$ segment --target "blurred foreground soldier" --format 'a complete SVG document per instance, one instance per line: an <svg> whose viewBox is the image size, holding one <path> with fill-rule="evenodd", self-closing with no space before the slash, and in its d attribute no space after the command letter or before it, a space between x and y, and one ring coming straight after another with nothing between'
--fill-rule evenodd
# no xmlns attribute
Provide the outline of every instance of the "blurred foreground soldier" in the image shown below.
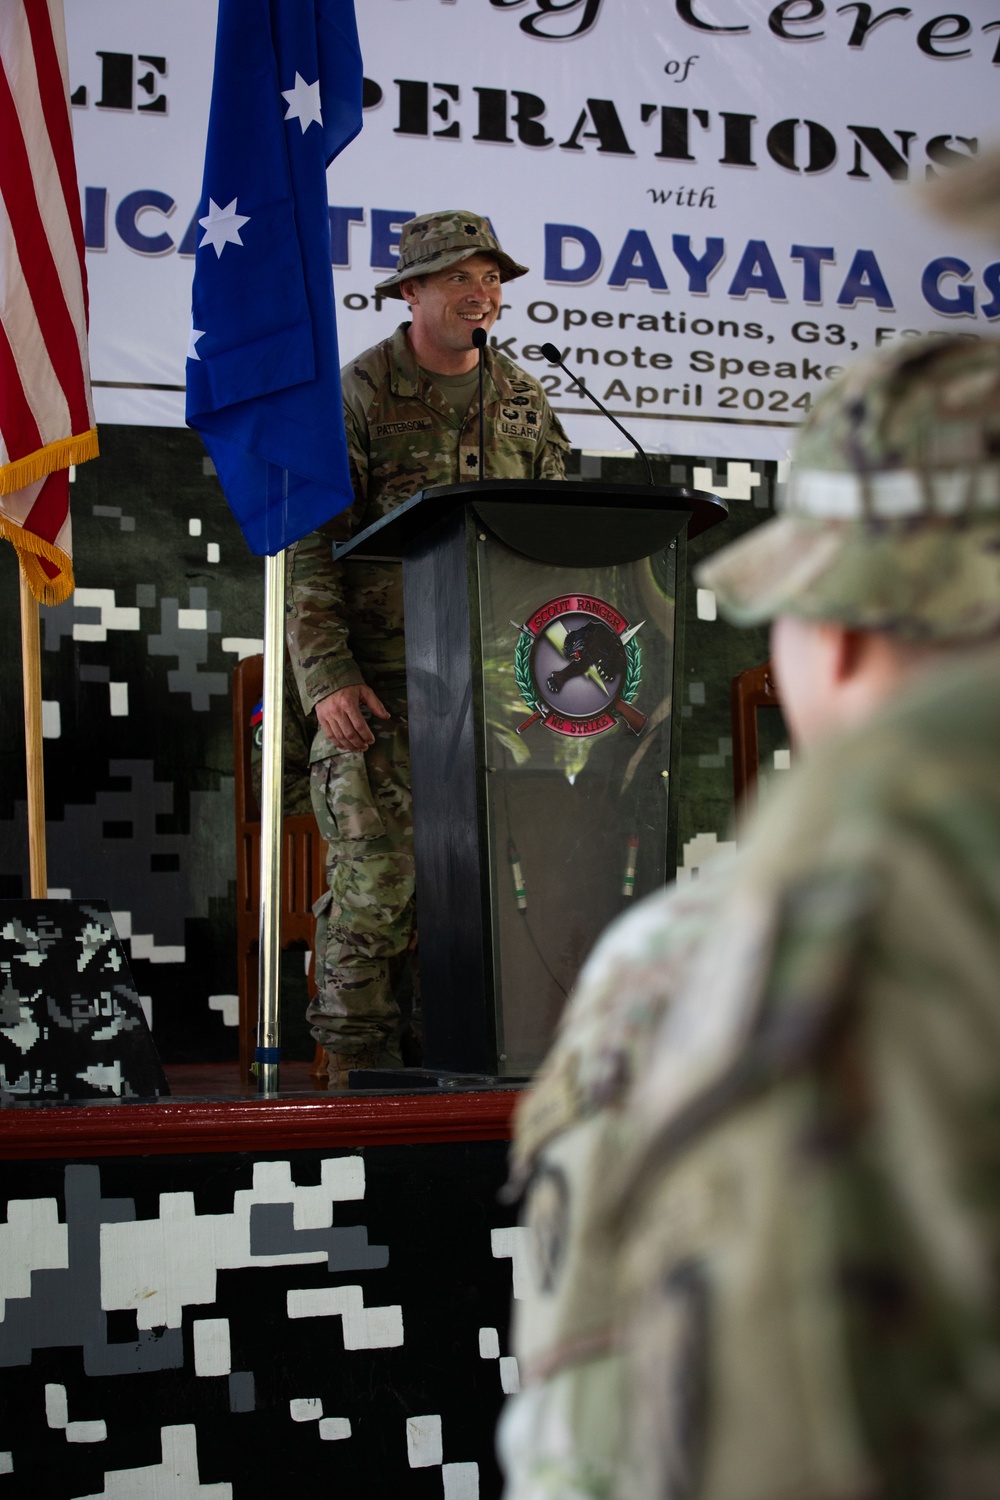
<svg viewBox="0 0 1000 1500"><path fill-rule="evenodd" d="M824 396L803 432L784 516L712 560L701 578L731 617L750 623L778 616L773 650L787 713L807 762L759 819L749 845L698 882L650 899L606 934L586 967L550 1058L519 1114L511 1178L523 1190L531 1254L513 1334L522 1388L506 1409L499 1434L509 1500L872 1500L877 1497L1000 1495L991 1437L978 1451L972 1436L1000 1414L1000 1297L993 1283L1000 1222L1000 652L987 642L1000 628L1000 345L934 341L861 365ZM632 1305L627 1376L623 1381L622 1308ZM986 1487L970 1487L982 1463Z"/></svg>
<svg viewBox="0 0 1000 1500"><path fill-rule="evenodd" d="M624 1224L621 1283L631 1307L628 1343L629 1433L615 1495L630 1500L916 1500L993 1500L1000 1483L1000 646L1000 343L933 340L858 364L823 395L803 429L782 515L711 559L698 577L736 623L773 620L772 657L786 715L805 758L764 809L734 863L724 907L664 1022L632 1105L635 1141L616 1201Z"/></svg>
<svg viewBox="0 0 1000 1500"><path fill-rule="evenodd" d="M686 979L692 959L721 907L733 860L719 857L696 880L650 897L608 929L583 968L549 1056L517 1114L508 1193L520 1199L530 1245L513 1311L512 1345L518 1362L520 1392L507 1402L497 1436L506 1481L505 1500L612 1500L625 1424L621 1311L617 1288L618 1235L605 1205L609 1186L617 1181L635 1134L628 1103L666 1011Z"/></svg>
<svg viewBox="0 0 1000 1500"><path fill-rule="evenodd" d="M349 1068L399 1064L399 1009L394 991L413 928L413 862L401 571L398 564L358 559L334 564L331 550L423 489L478 476L479 425L478 356L471 339L474 328L490 329L500 313L502 284L527 272L500 248L487 220L461 210L414 217L401 231L398 270L376 289L409 305L412 321L343 368L343 395L354 504L290 550L287 638L301 702L316 731L310 754L312 805L328 846L329 890L317 913L317 993L307 1011L313 1035L330 1054L330 1082L346 1087ZM484 414L487 476L495 478L561 478L569 444L539 385L497 350L485 349Z"/></svg>

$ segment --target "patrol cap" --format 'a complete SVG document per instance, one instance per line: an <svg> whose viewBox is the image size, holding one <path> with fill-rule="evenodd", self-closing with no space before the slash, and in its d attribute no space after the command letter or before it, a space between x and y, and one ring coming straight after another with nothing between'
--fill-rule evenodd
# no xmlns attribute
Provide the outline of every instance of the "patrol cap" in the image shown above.
<svg viewBox="0 0 1000 1500"><path fill-rule="evenodd" d="M527 274L528 268L517 263L501 249L487 219L467 211L450 210L416 216L405 223L401 229L396 273L377 284L376 291L401 299L401 284L404 280L444 270L476 254L488 254L497 261L502 283Z"/></svg>
<svg viewBox="0 0 1000 1500"><path fill-rule="evenodd" d="M739 625L759 624L786 613L914 639L938 640L970 638L1000 630L1000 340L913 339L856 363L825 390L802 426L779 515L705 561L695 573L699 584L714 591L722 614Z"/></svg>

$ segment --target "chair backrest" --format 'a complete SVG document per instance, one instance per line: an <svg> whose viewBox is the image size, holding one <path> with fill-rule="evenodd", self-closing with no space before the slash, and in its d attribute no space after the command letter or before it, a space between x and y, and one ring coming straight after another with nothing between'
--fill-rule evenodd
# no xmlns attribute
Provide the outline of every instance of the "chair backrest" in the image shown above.
<svg viewBox="0 0 1000 1500"><path fill-rule="evenodd" d="M759 769L759 737L757 711L762 706L780 707L780 700L769 660L759 666L748 669L734 677L731 684L734 795L738 811L752 805L756 791Z"/></svg>
<svg viewBox="0 0 1000 1500"><path fill-rule="evenodd" d="M257 654L239 661L233 671L234 754L236 820L238 912L255 920L259 903L260 813L250 772L253 735L251 720L253 708L261 696L263 685L263 657ZM311 940L312 905L325 889L325 846L311 812L283 817L282 883L283 941Z"/></svg>
<svg viewBox="0 0 1000 1500"><path fill-rule="evenodd" d="M253 708L261 697L263 689L263 656L258 654L246 657L239 661L233 669L233 734L237 823L260 822L260 812L254 792L250 772L253 733L251 722Z"/></svg>

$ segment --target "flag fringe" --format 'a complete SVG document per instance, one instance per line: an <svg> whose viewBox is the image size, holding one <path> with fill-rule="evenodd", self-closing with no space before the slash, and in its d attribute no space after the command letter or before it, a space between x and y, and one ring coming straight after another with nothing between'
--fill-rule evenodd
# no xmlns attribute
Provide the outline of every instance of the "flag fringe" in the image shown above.
<svg viewBox="0 0 1000 1500"><path fill-rule="evenodd" d="M70 598L75 588L71 557L51 543L0 515L0 537L11 542L15 549L26 581L33 596L39 604L50 606L61 604ZM47 575L41 565L40 559L44 559L61 569L59 575L53 579Z"/></svg>
<svg viewBox="0 0 1000 1500"><path fill-rule="evenodd" d="M14 493L58 470L84 462L99 455L97 428L93 428L86 432L58 440L0 468L0 496Z"/></svg>

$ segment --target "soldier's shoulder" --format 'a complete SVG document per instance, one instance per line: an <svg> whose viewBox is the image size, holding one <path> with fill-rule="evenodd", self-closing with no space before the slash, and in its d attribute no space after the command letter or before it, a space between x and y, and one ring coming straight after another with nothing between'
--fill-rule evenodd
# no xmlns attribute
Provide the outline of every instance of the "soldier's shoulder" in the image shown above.
<svg viewBox="0 0 1000 1500"><path fill-rule="evenodd" d="M884 719L901 738L905 737L935 756L945 755L957 762L984 755L1000 760L1000 645L991 644L949 653L908 692L891 705Z"/></svg>
<svg viewBox="0 0 1000 1500"><path fill-rule="evenodd" d="M341 380L345 398L374 392L390 372L393 359L393 335L363 351L345 364L341 370Z"/></svg>
<svg viewBox="0 0 1000 1500"><path fill-rule="evenodd" d="M953 653L925 673L857 731L848 734L809 764L799 800L814 794L827 803L827 820L834 829L846 820L884 830L897 826L929 832L966 817L973 806L979 806L974 843L981 841L989 829L1000 839L1000 648Z"/></svg>

